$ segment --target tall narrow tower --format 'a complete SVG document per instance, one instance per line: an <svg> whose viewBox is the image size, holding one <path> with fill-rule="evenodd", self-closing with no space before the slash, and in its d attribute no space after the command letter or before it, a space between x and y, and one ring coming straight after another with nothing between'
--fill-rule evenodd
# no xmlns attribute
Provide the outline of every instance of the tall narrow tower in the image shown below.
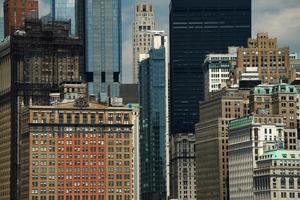
<svg viewBox="0 0 300 200"><path fill-rule="evenodd" d="M23 25L24 25L24 20L27 18L38 18L38 0L5 0L4 5L4 25L5 23L4 31L5 37L9 35L15 30L19 28Z"/></svg>
<svg viewBox="0 0 300 200"><path fill-rule="evenodd" d="M89 94L93 94L102 101L106 101L108 94L116 98L119 94L119 87L121 80L121 63L122 57L121 53L122 45L122 36L121 29L122 31L121 14L121 0L86 0L84 5L85 41L85 58L86 70L88 73L89 79L88 88Z"/></svg>
<svg viewBox="0 0 300 200"><path fill-rule="evenodd" d="M149 1L137 1L135 7L135 11L133 27L133 83L138 83L139 63L139 54L147 54L151 47L151 41L152 35L148 32L154 30L155 30L155 24L153 7L151 2Z"/></svg>

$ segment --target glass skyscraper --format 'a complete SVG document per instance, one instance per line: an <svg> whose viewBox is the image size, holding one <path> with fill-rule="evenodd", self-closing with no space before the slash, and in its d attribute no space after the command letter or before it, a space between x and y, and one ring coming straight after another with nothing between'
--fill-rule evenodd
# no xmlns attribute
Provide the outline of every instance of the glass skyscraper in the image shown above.
<svg viewBox="0 0 300 200"><path fill-rule="evenodd" d="M52 0L51 10L51 14L54 20L70 20L71 22L71 34L73 35L77 33L75 31L76 29L75 9L75 0Z"/></svg>
<svg viewBox="0 0 300 200"><path fill-rule="evenodd" d="M119 95L119 88L121 76L121 47L122 43L121 39L122 35L121 32L122 28L121 23L121 0L86 0L84 9L85 17L85 45L86 43L85 56L86 70L90 80L88 87L89 94L93 94L102 101L105 101L108 95L115 97Z"/></svg>
<svg viewBox="0 0 300 200"><path fill-rule="evenodd" d="M247 39L251 37L251 0L171 0L170 10L170 92L171 134L182 133L194 133L194 125L198 122L199 104L204 98L204 81L202 65L206 55L210 53L222 53L226 52L228 46L241 46L247 44Z"/></svg>
<svg viewBox="0 0 300 200"><path fill-rule="evenodd" d="M160 44L157 46L153 46L148 54L141 54L143 57L148 58L141 61L139 66L140 108L140 151L141 197L142 200L167 200L168 174L167 164L168 160L168 123L168 89L168 71L166 55L167 55L166 36L163 34L159 34L154 36L155 43Z"/></svg>

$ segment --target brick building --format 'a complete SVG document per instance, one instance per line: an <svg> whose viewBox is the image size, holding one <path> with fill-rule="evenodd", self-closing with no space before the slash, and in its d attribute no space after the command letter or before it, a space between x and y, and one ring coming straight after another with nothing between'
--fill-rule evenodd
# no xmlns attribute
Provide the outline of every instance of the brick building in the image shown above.
<svg viewBox="0 0 300 200"><path fill-rule="evenodd" d="M25 19L28 18L38 18L38 0L5 0L4 5L4 33L5 37L11 34L12 33L17 29L21 28L24 24Z"/></svg>
<svg viewBox="0 0 300 200"><path fill-rule="evenodd" d="M73 102L61 103L51 106L29 106L22 109L20 157L21 168L20 173L20 199L37 200L72 200L130 200L134 198L133 193L133 113L131 109L124 107L111 107L93 102L87 102L84 98L80 98Z"/></svg>

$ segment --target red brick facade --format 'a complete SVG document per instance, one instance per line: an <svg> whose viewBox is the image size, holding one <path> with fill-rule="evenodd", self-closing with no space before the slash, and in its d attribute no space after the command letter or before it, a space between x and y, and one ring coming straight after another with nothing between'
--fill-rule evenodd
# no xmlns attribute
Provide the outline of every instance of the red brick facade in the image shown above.
<svg viewBox="0 0 300 200"><path fill-rule="evenodd" d="M38 1L36 0L5 0L4 5L4 32L5 36L7 36L11 34L14 30L19 28L24 25L24 22L25 18L32 17L33 13L38 14Z"/></svg>

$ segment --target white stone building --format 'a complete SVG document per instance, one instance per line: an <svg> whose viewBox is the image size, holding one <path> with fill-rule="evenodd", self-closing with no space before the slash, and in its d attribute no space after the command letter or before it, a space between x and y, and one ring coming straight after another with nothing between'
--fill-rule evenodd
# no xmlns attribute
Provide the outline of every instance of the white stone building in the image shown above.
<svg viewBox="0 0 300 200"><path fill-rule="evenodd" d="M171 188L170 193L171 191L171 199L184 200L196 200L196 174L195 151L195 135L191 133L189 134L177 134L171 136L170 153L170 168Z"/></svg>
<svg viewBox="0 0 300 200"><path fill-rule="evenodd" d="M257 167L254 171L254 192L255 200L285 200L300 199L300 150L272 150L266 152L260 156L257 162Z"/></svg>
<svg viewBox="0 0 300 200"><path fill-rule="evenodd" d="M231 200L255 200L254 193L254 182L253 178L257 160L265 151L277 149L284 144L284 126L282 117L278 116L255 115L229 121L229 147L228 151L229 157L229 191Z"/></svg>
<svg viewBox="0 0 300 200"><path fill-rule="evenodd" d="M203 67L205 75L204 74L205 80L205 96L208 96L208 93L218 91L224 87L225 87L230 77L230 73L236 64L237 56L237 47L229 47L228 49L228 53L224 54L208 54L204 62Z"/></svg>

